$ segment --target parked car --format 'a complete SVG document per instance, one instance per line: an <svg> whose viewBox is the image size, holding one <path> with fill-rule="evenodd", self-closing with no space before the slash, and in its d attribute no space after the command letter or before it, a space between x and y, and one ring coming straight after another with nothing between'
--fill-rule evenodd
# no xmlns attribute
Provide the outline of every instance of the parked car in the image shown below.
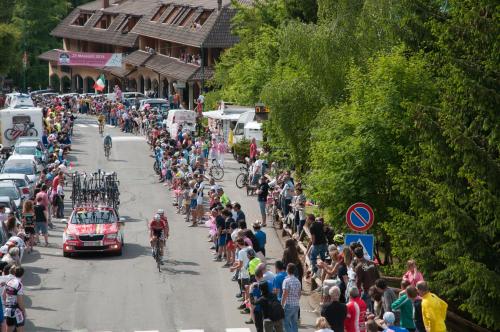
<svg viewBox="0 0 500 332"><path fill-rule="evenodd" d="M38 161L44 163L47 161L47 152L41 141L37 140L38 141L17 141L14 147L13 156L20 155L33 156ZM38 153L36 152L38 148Z"/></svg>
<svg viewBox="0 0 500 332"><path fill-rule="evenodd" d="M24 200L28 199L33 196L34 191L35 183L31 182L27 175L19 173L18 174L14 173L10 173L12 174L0 174L0 182L5 181L14 181L14 182L19 189Z"/></svg>
<svg viewBox="0 0 500 332"><path fill-rule="evenodd" d="M167 113L169 109L169 104L168 100L159 98L154 98L152 99L144 99L140 100L140 104L139 111L143 111L145 109L145 105L148 104L153 108L156 108L162 112L163 114L167 114Z"/></svg>
<svg viewBox="0 0 500 332"><path fill-rule="evenodd" d="M20 210L22 207L22 195L19 189L16 185L14 181L1 181L0 184L0 196L7 196L14 201L16 208Z"/></svg>
<svg viewBox="0 0 500 332"><path fill-rule="evenodd" d="M41 171L41 170L37 168L37 165L33 158L19 158L23 156L11 156L4 164L2 168L0 173L5 174L19 173L27 175L31 182L36 182L37 178Z"/></svg>

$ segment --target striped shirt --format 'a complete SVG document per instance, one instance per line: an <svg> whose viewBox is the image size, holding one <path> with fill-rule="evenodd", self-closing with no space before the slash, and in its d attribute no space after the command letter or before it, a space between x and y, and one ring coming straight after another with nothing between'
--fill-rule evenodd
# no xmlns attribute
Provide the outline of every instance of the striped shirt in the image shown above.
<svg viewBox="0 0 500 332"><path fill-rule="evenodd" d="M292 306L300 306L301 286L300 281L296 277L292 275L292 276L288 275L285 279L282 286L283 291L285 291L286 290L288 294L285 303L285 305Z"/></svg>

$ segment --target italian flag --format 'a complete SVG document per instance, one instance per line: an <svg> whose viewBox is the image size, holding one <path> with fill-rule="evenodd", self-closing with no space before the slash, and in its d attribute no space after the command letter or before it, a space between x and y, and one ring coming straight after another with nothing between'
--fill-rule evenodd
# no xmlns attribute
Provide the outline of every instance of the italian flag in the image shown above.
<svg viewBox="0 0 500 332"><path fill-rule="evenodd" d="M93 87L96 91L103 91L105 87L105 78L103 74L102 73L94 84Z"/></svg>

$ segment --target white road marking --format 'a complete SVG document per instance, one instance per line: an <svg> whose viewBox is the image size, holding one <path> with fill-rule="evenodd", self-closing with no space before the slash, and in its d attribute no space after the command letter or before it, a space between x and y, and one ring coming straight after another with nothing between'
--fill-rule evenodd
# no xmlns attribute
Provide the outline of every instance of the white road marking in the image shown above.
<svg viewBox="0 0 500 332"><path fill-rule="evenodd" d="M77 127L81 127L84 128L89 127L87 125L83 124L76 124Z"/></svg>
<svg viewBox="0 0 500 332"><path fill-rule="evenodd" d="M105 125L105 127L110 128L115 128L115 126L109 125Z"/></svg>
<svg viewBox="0 0 500 332"><path fill-rule="evenodd" d="M126 141L145 141L145 139L144 137L134 136L119 136L115 137L111 136L112 137L112 141L114 142L121 141L119 142Z"/></svg>
<svg viewBox="0 0 500 332"><path fill-rule="evenodd" d="M91 127L97 128L98 126L98 124L90 124Z"/></svg>
<svg viewBox="0 0 500 332"><path fill-rule="evenodd" d="M226 328L226 332L251 332L250 328Z"/></svg>

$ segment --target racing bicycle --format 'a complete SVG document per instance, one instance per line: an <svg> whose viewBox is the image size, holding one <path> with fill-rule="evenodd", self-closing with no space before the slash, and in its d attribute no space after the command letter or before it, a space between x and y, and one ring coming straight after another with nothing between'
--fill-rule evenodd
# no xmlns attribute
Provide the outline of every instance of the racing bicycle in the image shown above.
<svg viewBox="0 0 500 332"><path fill-rule="evenodd" d="M104 147L105 155L108 160L109 160L111 147L109 144L105 144Z"/></svg>
<svg viewBox="0 0 500 332"><path fill-rule="evenodd" d="M153 258L155 259L157 266L159 272L161 272L161 262L162 258L161 254L160 243L161 240L157 238L155 241L155 245L153 247Z"/></svg>
<svg viewBox="0 0 500 332"><path fill-rule="evenodd" d="M104 130L104 122L99 122L99 132L101 136L103 136Z"/></svg>

